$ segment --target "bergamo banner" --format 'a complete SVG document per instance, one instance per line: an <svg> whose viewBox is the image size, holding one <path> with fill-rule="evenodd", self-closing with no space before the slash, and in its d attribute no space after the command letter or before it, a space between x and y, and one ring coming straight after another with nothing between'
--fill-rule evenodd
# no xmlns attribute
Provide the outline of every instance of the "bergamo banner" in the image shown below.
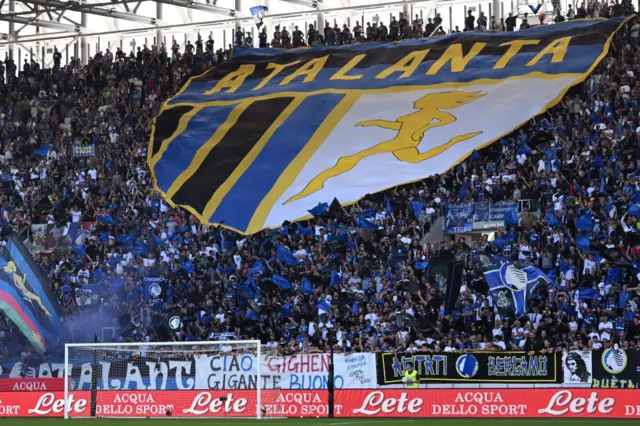
<svg viewBox="0 0 640 426"><path fill-rule="evenodd" d="M215 223L247 234L310 217L308 210L336 198L344 205L385 189L444 172L478 149L492 143L557 103L572 85L582 82L606 55L612 37L625 20L580 20L510 33L478 32L453 34L446 37L341 46L317 46L302 50L234 48L232 59L190 80L177 96L167 101L156 119L147 159L156 187L171 204L185 207L204 223Z"/></svg>
<svg viewBox="0 0 640 426"><path fill-rule="evenodd" d="M385 353L378 354L378 385L402 385L402 379L408 363L412 363L417 373L420 382L457 382L480 383L558 383L562 380L558 358L558 354L543 354L529 355L523 352L479 353L465 354L441 353L425 353L407 354Z"/></svg>
<svg viewBox="0 0 640 426"><path fill-rule="evenodd" d="M237 355L201 355L191 354L180 357L173 356L170 360L146 359L102 361L96 372L93 365L85 361L70 359L73 369L70 375L72 382L71 386L73 390L91 390L92 377L100 390L219 390L228 389L237 390L256 389L258 367L255 356L247 354ZM292 356L272 357L263 357L260 372L262 389L328 389L329 354L301 354ZM336 389L371 388L376 386L376 359L374 354L360 354L334 355L334 384ZM64 378L64 363L45 363L35 368L26 367L33 378ZM0 376L0 384L4 379L20 378L19 374L26 368L20 363L15 363L8 376Z"/></svg>

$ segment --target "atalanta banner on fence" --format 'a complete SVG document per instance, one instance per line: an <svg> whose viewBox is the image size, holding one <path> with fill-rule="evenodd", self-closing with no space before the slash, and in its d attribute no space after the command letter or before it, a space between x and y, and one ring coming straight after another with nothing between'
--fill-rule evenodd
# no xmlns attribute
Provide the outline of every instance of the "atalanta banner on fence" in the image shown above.
<svg viewBox="0 0 640 426"><path fill-rule="evenodd" d="M402 385L402 380L408 363L412 363L417 373L420 382L447 382L492 383L558 383L562 381L557 354L529 355L519 352L458 354L446 353L428 353L406 354L387 353L377 354L378 360L378 385Z"/></svg>
<svg viewBox="0 0 640 426"><path fill-rule="evenodd" d="M343 204L353 203L368 194L444 172L479 148L493 142L557 103L570 87L584 80L608 51L611 37L624 22L622 18L598 21L577 21L510 33L462 33L435 39L405 40L396 44L374 43L293 50L235 48L231 59L202 75L191 79L178 95L166 102L156 120L147 159L157 188L171 204L184 206L203 222L221 224L247 234L310 216L308 210L336 198Z"/></svg>
<svg viewBox="0 0 640 426"><path fill-rule="evenodd" d="M635 350L624 350L616 345L612 348L592 352L593 375L592 388L640 388L640 357Z"/></svg>

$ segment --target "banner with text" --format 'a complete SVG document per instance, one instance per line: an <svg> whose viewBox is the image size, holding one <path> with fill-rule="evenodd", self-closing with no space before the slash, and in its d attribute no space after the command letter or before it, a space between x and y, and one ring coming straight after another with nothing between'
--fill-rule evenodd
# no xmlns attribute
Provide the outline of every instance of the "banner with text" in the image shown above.
<svg viewBox="0 0 640 426"><path fill-rule="evenodd" d="M377 354L378 360L378 385L401 385L408 363L412 363L417 373L420 382L429 382L433 381L444 382L495 383L559 383L562 379L557 354L530 355L520 352L507 352L497 353L490 353L457 354L449 353L425 353L407 354L385 353Z"/></svg>
<svg viewBox="0 0 640 426"><path fill-rule="evenodd" d="M640 357L636 351L619 348L617 344L612 348L592 352L593 374L592 388L640 388Z"/></svg>
<svg viewBox="0 0 640 426"><path fill-rule="evenodd" d="M97 369L91 363L81 359L70 359L73 366L70 376L73 390L90 390L93 378L97 375L96 383L100 390L210 390L230 390L257 389L258 367L255 356L247 354L229 355L190 354L177 356L173 352L168 359L149 358L101 360L100 365ZM277 357L263 356L260 368L261 389L328 389L329 354L301 354L290 356ZM374 354L353 354L349 355L337 354L334 358L334 384L336 389L371 388L376 386L376 359ZM0 376L0 383L5 378L19 379L23 371L28 370L32 378L64 378L64 363L44 363L34 367L26 366L19 362Z"/></svg>
<svg viewBox="0 0 640 426"><path fill-rule="evenodd" d="M445 233L452 234L463 233L472 231L473 227L473 203L467 203L465 204L451 205L446 209L445 224Z"/></svg>
<svg viewBox="0 0 640 426"><path fill-rule="evenodd" d="M475 230L504 228L504 216L508 211L513 210L517 211L518 207L516 201L502 201L494 203L489 203L483 202L454 205L449 206L446 210L445 223L445 228L444 232L447 234L455 234L469 232Z"/></svg>

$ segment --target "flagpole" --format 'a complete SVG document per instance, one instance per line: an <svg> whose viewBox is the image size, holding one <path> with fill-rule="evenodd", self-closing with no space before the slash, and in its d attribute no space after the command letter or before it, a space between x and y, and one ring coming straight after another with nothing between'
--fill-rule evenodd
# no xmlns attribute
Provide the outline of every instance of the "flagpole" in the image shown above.
<svg viewBox="0 0 640 426"><path fill-rule="evenodd" d="M330 355L328 373L328 418L334 418L334 335L335 331L333 326L329 331L328 335L329 349L330 349L329 353Z"/></svg>

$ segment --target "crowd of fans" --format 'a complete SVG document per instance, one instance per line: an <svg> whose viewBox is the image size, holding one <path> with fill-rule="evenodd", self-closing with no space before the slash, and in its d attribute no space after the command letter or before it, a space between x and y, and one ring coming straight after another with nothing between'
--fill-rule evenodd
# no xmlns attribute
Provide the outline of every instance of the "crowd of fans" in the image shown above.
<svg viewBox="0 0 640 426"><path fill-rule="evenodd" d="M181 52L179 46L143 48L127 56L120 50L97 55L85 65L75 58L62 67L58 53L51 73L33 62L20 69L8 58L0 68L0 174L3 183L0 200L3 227L29 241L33 224L51 224L64 235L75 222L90 231L89 238L36 256L77 338L92 325L114 326L116 341L198 340L259 338L283 353L325 351L331 335L337 351L448 351L510 349L547 352L571 348L601 348L617 343L622 347L640 349L640 301L636 260L640 258L640 222L628 210L640 193L640 75L640 23L632 21L617 34L610 52L587 82L572 89L557 106L445 174L368 197L345 209L333 204L327 213L306 222L248 236L201 224L185 210L170 208L154 190L146 163L152 119L164 101L177 92L189 76L226 59L228 53L201 39ZM491 238L449 240L426 245L424 238L439 215L452 202L531 200L515 224ZM524 264L536 265L554 278L551 284L538 289L522 317L499 315L492 305L483 276L474 266L474 259L484 251ZM309 29L306 42L331 44L430 35L439 32L439 16L425 24L405 20L360 28L326 28L323 35ZM452 313L443 311L444 290L427 278L423 265L448 249L467 262L459 301ZM10 358L29 346L11 322L0 315L0 355ZM151 305L145 297L143 277L166 276L166 300ZM102 297L89 306L78 306L73 290L88 283L103 286ZM629 3L606 5L593 2L589 12L581 6L571 18L596 12L604 16L623 14ZM515 18L497 26L470 15L464 29L515 29ZM297 46L306 41L301 32L288 36L276 27L273 46ZM176 332L157 320L174 311L182 318ZM73 144L95 144L94 156L74 157ZM292 290L282 291L268 279L276 273L288 281ZM365 211L379 230L358 226L358 217ZM593 298L581 299L577 287L593 289ZM594 219L586 229L578 223L587 211ZM411 207L416 200L424 206L418 216ZM294 263L277 251L284 249L294 256ZM397 319L412 317L410 328ZM590 240L589 250L584 247L584 235ZM329 311L318 315L318 305Z"/></svg>

